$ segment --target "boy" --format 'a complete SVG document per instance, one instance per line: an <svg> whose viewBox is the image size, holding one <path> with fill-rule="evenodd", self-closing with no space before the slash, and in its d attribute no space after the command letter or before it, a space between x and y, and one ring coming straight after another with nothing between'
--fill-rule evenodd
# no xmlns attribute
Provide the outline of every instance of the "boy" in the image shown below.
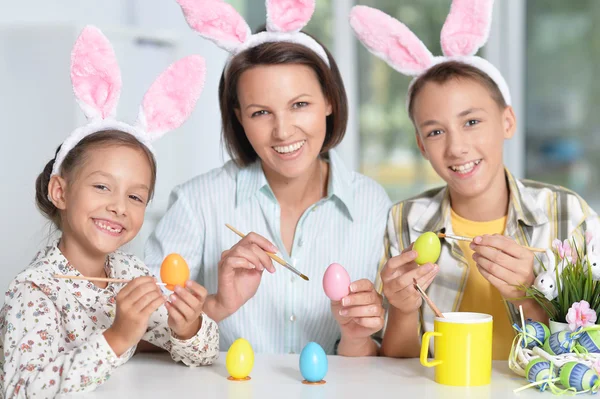
<svg viewBox="0 0 600 399"><path fill-rule="evenodd" d="M583 238L584 231L598 232L598 216L578 195L563 188L530 181L517 181L503 165L503 142L515 135L516 123L507 86L500 73L488 62L473 55L487 38L487 29L478 29L491 19L491 0L478 5L490 8L478 14L478 24L469 22L471 7L453 7L442 31L442 47L446 56L434 58L407 28L379 11L360 7L351 15L351 22L361 41L372 51L403 73L415 75L408 94L408 113L415 127L419 150L447 185L394 205L390 211L386 239L386 251L378 283L389 305L381 354L395 357L419 357L421 332L433 330L434 315L413 287L413 277L443 313L452 311L485 313L493 315L493 359L507 359L514 336L512 324L519 322L518 307L522 306L525 317L548 323L546 314L534 300L525 298L521 285L530 286L534 281L534 254L522 246L549 248L553 239ZM444 240L438 265L428 264L418 267L414 261L417 255L411 244L423 233L429 231L475 237L473 242Z"/></svg>

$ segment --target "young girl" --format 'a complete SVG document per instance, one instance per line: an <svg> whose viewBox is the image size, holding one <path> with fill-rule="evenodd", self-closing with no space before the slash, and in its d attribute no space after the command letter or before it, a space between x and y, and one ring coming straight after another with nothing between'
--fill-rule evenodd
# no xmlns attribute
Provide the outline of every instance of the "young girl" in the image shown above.
<svg viewBox="0 0 600 399"><path fill-rule="evenodd" d="M201 34L232 52L221 79L219 91L224 142L233 160L221 168L195 178L174 189L171 206L146 245L146 263L157 272L165 255L177 248L190 264L192 278L205 284L211 294L206 301L205 312L221 324L221 344L224 351L240 336L250 340L256 352L299 353L308 342L316 340L328 353L349 356L377 355L379 346L370 337L383 327L383 309L380 296L374 290L373 281L383 249L381 244L390 200L382 187L370 179L347 169L333 148L344 138L347 121L347 103L343 83L335 62L323 46L300 30L312 16L314 2L267 1L267 30L253 35L245 22L227 2L179 0L189 24ZM335 262L344 266L351 276L350 293L340 301L329 301L321 283L326 267ZM310 278L308 282L273 264L267 253L279 251L286 260ZM241 240L226 227L226 222L248 235Z"/></svg>
<svg viewBox="0 0 600 399"><path fill-rule="evenodd" d="M156 165L150 142L183 123L194 106L203 84L204 60L195 55L179 61L162 74L145 96L138 124L133 126L112 119L120 88L120 73L110 44L98 29L87 27L78 39L72 54L71 76L77 98L91 122L73 132L59 148L54 159L48 163L36 181L36 201L39 209L63 232L59 240L38 253L31 265L10 284L0 316L0 358L2 394L7 398L32 396L49 398L61 393L92 390L104 382L115 368L130 359L138 342L142 339L169 351L173 359L191 366L211 364L218 355L218 331L216 323L202 314L206 290L195 282L188 282L185 289L179 289L167 300L144 264L134 256L119 252L118 248L132 240L141 228L147 203L152 198L156 175ZM123 283L86 281L92 277L125 279ZM58 278L58 274L86 278L82 279Z"/></svg>

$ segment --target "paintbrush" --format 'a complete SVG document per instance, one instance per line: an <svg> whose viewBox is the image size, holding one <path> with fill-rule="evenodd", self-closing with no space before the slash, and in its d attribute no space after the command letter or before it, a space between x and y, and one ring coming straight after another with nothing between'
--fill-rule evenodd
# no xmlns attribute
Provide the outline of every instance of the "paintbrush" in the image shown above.
<svg viewBox="0 0 600 399"><path fill-rule="evenodd" d="M441 232L436 235L440 238L451 239L463 241L472 242L472 241L474 237L468 237L453 235L449 235ZM523 248L527 249L533 252L540 252L542 253L546 251L545 249L526 246L523 246Z"/></svg>
<svg viewBox="0 0 600 399"><path fill-rule="evenodd" d="M54 278L69 279L76 280L97 281L101 282L124 283L128 283L133 280L123 279L99 277L92 277L80 276L66 275L54 274L53 276ZM160 286L164 286L167 284L158 282L157 281L156 285Z"/></svg>
<svg viewBox="0 0 600 399"><path fill-rule="evenodd" d="M436 315L437 317L444 318L443 314L440 311L437 307L430 299L427 295L418 284L415 278L413 278L413 284L415 289L419 292L422 297L427 303L432 310Z"/></svg>
<svg viewBox="0 0 600 399"><path fill-rule="evenodd" d="M276 255L272 253L268 252L266 252L272 259L281 265L285 267L303 279L307 281L310 279L305 275L300 272L291 265ZM227 227L236 234L242 238L246 237L245 236L245 235L227 223L226 226Z"/></svg>

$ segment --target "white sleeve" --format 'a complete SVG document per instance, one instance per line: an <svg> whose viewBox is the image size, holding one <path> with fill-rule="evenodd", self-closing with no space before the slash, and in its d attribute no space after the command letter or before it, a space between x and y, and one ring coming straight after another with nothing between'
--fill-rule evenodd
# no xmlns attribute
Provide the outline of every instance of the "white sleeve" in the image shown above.
<svg viewBox="0 0 600 399"><path fill-rule="evenodd" d="M202 323L201 327L195 336L187 340L180 340L173 336L172 332L168 325L168 314L165 307L161 306L158 310L153 313L149 321L149 328L142 340L149 342L170 352L172 359L177 362L180 361L189 366L195 366L210 365L218 358L219 352L219 330L216 322L204 314L202 317Z"/></svg>

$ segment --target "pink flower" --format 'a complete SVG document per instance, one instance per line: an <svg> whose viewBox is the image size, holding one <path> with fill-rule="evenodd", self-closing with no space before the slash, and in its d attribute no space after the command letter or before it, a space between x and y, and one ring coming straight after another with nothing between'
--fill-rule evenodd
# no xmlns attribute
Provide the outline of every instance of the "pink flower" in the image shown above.
<svg viewBox="0 0 600 399"><path fill-rule="evenodd" d="M585 327L594 325L597 319L596 312L592 309L587 301L582 300L582 301L573 303L567 314L566 319L569 325L569 328L573 331L580 327Z"/></svg>
<svg viewBox="0 0 600 399"><path fill-rule="evenodd" d="M564 242L559 241L561 240L556 239L552 241L552 245L557 251L561 259L563 259L567 257L571 257L571 254L572 250L568 240L564 240Z"/></svg>

